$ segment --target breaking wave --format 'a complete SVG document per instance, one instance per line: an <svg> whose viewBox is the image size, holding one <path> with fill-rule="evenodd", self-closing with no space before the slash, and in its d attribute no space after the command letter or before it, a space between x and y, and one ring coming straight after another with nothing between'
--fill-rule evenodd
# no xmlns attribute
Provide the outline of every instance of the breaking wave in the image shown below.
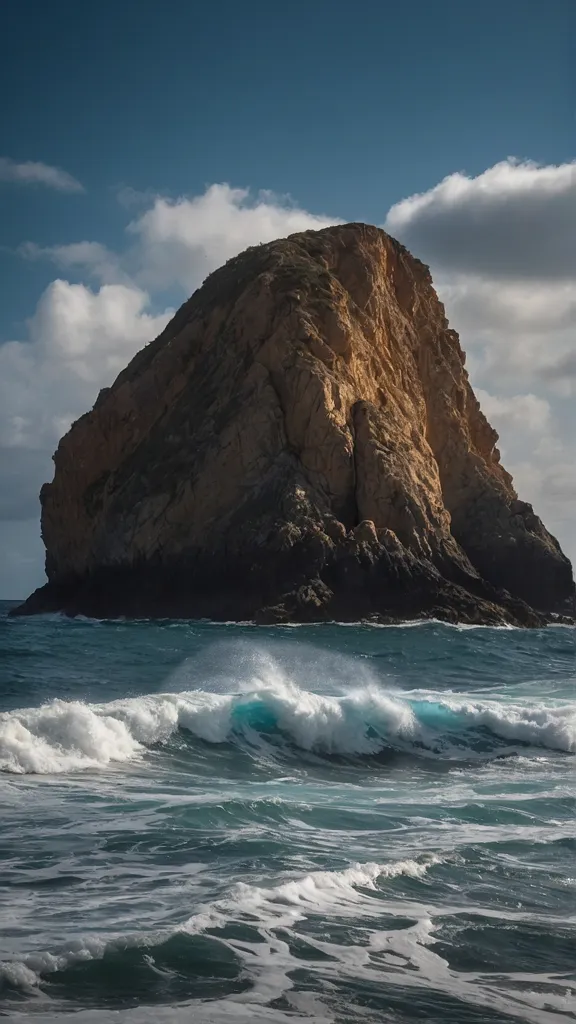
<svg viewBox="0 0 576 1024"><path fill-rule="evenodd" d="M381 863L357 863L341 870L314 871L269 888L241 883L234 884L227 895L211 904L207 904L179 925L154 931L74 938L56 952L44 951L26 953L19 959L0 961L0 988L3 982L14 988L29 989L39 985L44 976L65 971L78 964L101 960L108 955L131 949L151 949L162 945L178 935L198 936L226 926L232 922L245 920L247 915L264 930L289 926L311 914L327 913L336 910L340 916L355 916L359 913L378 915L381 911L381 903L371 901L372 894L376 895L380 883L403 876L414 879L422 879L430 868L444 863L444 859L436 854L427 854L419 858Z"/></svg>
<svg viewBox="0 0 576 1024"><path fill-rule="evenodd" d="M40 707L6 712L0 715L0 770L15 773L64 773L101 767L141 756L147 748L166 743L181 729L206 744L238 744L254 752L290 747L323 756L365 757L391 752L450 759L485 758L515 753L517 748L536 747L567 753L576 753L576 704L512 703L494 700L474 700L424 691L412 696L388 692L371 685L337 696L315 693L290 683L277 681L234 693L218 693L200 690L133 697L99 705L56 699Z"/></svg>

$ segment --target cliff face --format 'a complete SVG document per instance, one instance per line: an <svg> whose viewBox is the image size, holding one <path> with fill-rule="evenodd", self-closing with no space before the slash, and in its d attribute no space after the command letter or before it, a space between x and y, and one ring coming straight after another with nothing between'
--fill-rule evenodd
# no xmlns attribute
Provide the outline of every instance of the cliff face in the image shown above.
<svg viewBox="0 0 576 1024"><path fill-rule="evenodd" d="M143 349L62 440L55 455L55 480L42 488L42 526L49 583L29 599L22 611L63 610L98 615L165 615L277 621L431 614L450 619L539 623L539 612L571 612L575 605L571 565L529 505L519 501L496 448L497 434L488 424L470 387L458 338L450 328L426 267L382 231L362 224L300 234L246 251L210 276L155 341Z"/></svg>

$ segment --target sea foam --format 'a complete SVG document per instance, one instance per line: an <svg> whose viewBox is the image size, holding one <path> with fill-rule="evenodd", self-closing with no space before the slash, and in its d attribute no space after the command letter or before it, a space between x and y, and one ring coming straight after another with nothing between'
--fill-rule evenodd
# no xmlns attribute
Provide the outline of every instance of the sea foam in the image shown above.
<svg viewBox="0 0 576 1024"><path fill-rule="evenodd" d="M404 876L421 880L430 868L443 863L443 859L435 854L428 854L416 859L378 863L355 863L344 869L317 871L268 887L236 883L225 897L203 907L180 924L155 931L76 937L56 951L27 952L19 959L0 961L0 989L3 983L13 988L28 990L40 985L45 976L67 970L77 964L101 960L104 956L131 949L154 949L178 935L200 935L211 929L224 927L232 921L245 920L247 913L264 930L291 925L311 914L325 913L337 909L339 916L356 915L360 913L378 915L381 909L380 902L370 903L370 894L375 893L379 883Z"/></svg>
<svg viewBox="0 0 576 1024"><path fill-rule="evenodd" d="M537 747L568 753L576 753L576 701L560 705L541 702L511 703L495 700L475 700L420 691L417 699L369 686L338 696L316 693L279 680L269 684L261 683L237 693L216 693L203 690L147 695L101 704L56 700L39 707L6 712L0 715L0 770L16 773L62 773L98 768L140 757L148 747L167 743L177 730L184 730L208 744L238 743L255 750L287 744L318 755L369 756L392 750L422 756L466 759L514 753L517 747Z"/></svg>

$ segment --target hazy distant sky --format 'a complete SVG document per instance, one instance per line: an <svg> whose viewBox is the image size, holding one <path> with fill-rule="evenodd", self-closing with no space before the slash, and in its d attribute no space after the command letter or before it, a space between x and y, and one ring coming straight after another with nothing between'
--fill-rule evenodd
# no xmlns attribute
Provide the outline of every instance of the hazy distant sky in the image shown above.
<svg viewBox="0 0 576 1024"><path fill-rule="evenodd" d="M66 426L87 408L137 349L159 332L173 309L224 259L255 242L339 220L363 220L384 225L429 265L468 356L469 369L487 415L501 434L501 450L522 497L531 502L574 559L576 550L576 10L571 0L486 0L481 4L447 0L389 3L385 0L193 3L189 0L99 0L98 4L66 0L18 0L3 11L0 47L0 597L23 597L43 580L43 550L38 532L38 487L52 475L51 455Z"/></svg>

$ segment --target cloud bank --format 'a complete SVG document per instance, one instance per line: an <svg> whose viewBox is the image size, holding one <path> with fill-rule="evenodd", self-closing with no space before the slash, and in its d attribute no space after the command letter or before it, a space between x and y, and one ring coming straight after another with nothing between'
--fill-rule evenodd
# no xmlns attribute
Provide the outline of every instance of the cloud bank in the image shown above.
<svg viewBox="0 0 576 1024"><path fill-rule="evenodd" d="M572 281L576 275L576 162L557 166L545 166L509 159L495 165L473 179L459 172L449 176L427 192L409 197L394 205L388 213L386 224L391 233L402 237L408 247L421 251L423 260L457 274L471 273L502 280Z"/></svg>

